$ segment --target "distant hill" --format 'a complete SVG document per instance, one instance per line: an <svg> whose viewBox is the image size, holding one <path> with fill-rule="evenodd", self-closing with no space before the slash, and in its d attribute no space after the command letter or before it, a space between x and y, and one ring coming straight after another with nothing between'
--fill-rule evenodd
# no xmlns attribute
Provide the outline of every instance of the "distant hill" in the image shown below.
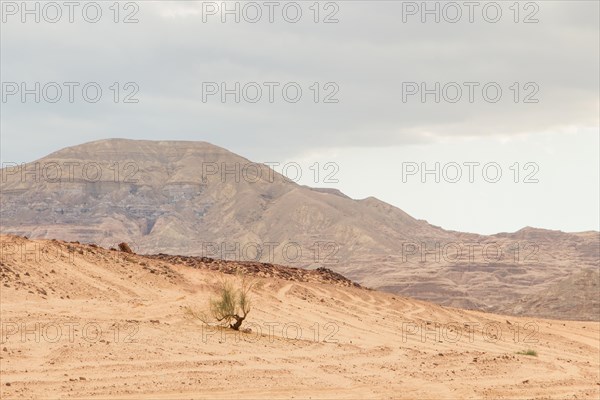
<svg viewBox="0 0 600 400"><path fill-rule="evenodd" d="M94 243L109 247L125 240L138 253L161 253L202 256L249 261L253 259L303 268L327 267L363 285L456 307L574 319L599 319L594 307L583 307L573 298L557 308L547 301L532 299L551 289L564 297L577 288L569 277L598 268L600 236L598 232L570 233L531 228L489 236L448 231L412 217L398 208L374 198L355 200L334 189L317 189L295 184L267 167L205 142L147 141L113 139L93 142L63 149L24 166L8 166L2 170L0 209L0 233Z"/></svg>

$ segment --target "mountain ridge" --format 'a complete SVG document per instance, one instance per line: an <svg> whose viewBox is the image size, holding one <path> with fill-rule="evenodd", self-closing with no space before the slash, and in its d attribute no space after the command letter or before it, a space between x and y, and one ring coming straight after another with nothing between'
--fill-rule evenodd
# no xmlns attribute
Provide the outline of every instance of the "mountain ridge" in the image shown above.
<svg viewBox="0 0 600 400"><path fill-rule="evenodd" d="M513 304L562 281L575 272L597 268L599 232L570 233L525 227L516 232L485 235L447 230L411 216L399 208L371 196L364 199L352 199L336 189L313 188L296 184L264 164L254 163L243 157L207 142L104 139L58 150L15 171L15 167L3 168L0 186L0 226L2 233L94 243L108 247L124 241L130 243L137 253L164 253L266 262L305 268L324 266L364 285L446 305L495 311L508 310ZM567 305L556 318L564 317L564 310L579 310L571 318L598 318L574 304ZM31 179L37 167L39 179ZM61 166L61 179L56 176Z"/></svg>

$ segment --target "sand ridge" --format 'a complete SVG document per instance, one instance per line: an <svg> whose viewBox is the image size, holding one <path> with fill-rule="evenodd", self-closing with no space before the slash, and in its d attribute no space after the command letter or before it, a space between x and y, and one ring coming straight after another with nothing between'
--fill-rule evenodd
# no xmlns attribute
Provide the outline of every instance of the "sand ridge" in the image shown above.
<svg viewBox="0 0 600 400"><path fill-rule="evenodd" d="M600 394L600 327L598 322L561 321L507 316L451 308L362 288L316 282L300 282L270 277L262 278L262 286L253 293L254 306L245 325L252 332L235 334L231 331L204 327L197 321L186 318L183 307L205 305L220 280L224 273L81 244L1 235L2 245L0 299L2 334L0 346L0 393L3 398L342 398L561 398L598 398ZM516 354L527 349L536 350L537 356ZM26 257L14 250L26 248Z"/></svg>

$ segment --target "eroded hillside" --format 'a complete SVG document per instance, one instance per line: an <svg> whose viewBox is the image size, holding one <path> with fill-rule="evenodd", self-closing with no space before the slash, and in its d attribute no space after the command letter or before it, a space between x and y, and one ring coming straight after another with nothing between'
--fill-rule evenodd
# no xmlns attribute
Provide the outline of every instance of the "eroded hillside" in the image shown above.
<svg viewBox="0 0 600 400"><path fill-rule="evenodd" d="M336 190L318 189L298 185L264 165L255 163L219 147L203 142L147 141L113 139L88 143L63 149L39 160L25 165L6 165L0 183L0 231L36 238L51 238L99 244L107 248L125 240L139 253L151 254L163 253L244 261L257 261L302 268L328 268L366 286L451 306L526 315L598 321L597 306L583 307L570 293L583 290L582 298L592 298L596 295L591 286L569 286L569 276L597 269L600 258L600 234L596 232L572 233L526 228L517 232L486 236L448 231L412 217L396 207L371 197L356 201ZM549 290L561 290L562 307L545 307L546 302L535 302L530 299Z"/></svg>

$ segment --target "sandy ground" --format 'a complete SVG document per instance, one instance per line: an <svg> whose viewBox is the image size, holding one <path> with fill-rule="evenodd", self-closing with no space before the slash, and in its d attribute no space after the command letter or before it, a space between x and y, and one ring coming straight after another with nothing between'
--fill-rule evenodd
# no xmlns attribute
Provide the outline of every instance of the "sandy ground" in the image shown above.
<svg viewBox="0 0 600 400"><path fill-rule="evenodd" d="M205 327L198 321L185 317L184 306L205 306L222 274L82 245L1 236L2 246L0 388L1 398L122 398L126 399L261 398L404 398L409 399L478 398L600 398L600 325L596 322L574 322L512 317L448 308L366 289L265 278L253 295L254 307L244 325L253 330L247 334ZM536 350L537 356L516 354L527 349Z"/></svg>

